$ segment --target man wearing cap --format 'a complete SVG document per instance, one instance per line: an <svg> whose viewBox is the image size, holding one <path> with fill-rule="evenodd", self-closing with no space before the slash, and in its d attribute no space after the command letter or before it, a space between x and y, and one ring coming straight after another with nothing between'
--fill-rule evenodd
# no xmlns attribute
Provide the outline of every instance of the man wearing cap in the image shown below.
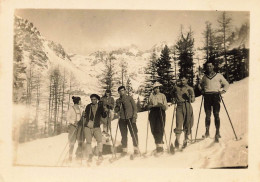
<svg viewBox="0 0 260 182"><path fill-rule="evenodd" d="M168 107L166 97L163 93L160 93L160 91L159 87L162 86L160 83L156 82L155 83L153 86L153 91L150 96L149 99L148 105L148 109L150 109L149 118L151 129L155 142L156 146L156 152L161 153L159 152L163 152L163 138L165 123L165 118L166 116L165 111L166 111Z"/></svg>
<svg viewBox="0 0 260 182"><path fill-rule="evenodd" d="M127 153L127 131L128 133L127 126L129 130L131 135L134 147L134 154L138 154L139 153L138 144L138 137L137 133L138 131L136 123L137 115L137 108L133 98L130 96L126 95L126 90L124 86L120 86L118 89L118 92L120 96L116 101L115 113L119 113L120 120L119 118L119 126L122 138L121 142L123 151L122 156L126 155Z"/></svg>
<svg viewBox="0 0 260 182"><path fill-rule="evenodd" d="M100 98L97 94L93 94L89 97L91 98L91 103L86 106L85 112L85 116L86 121L84 125L84 135L86 139L87 143L86 146L87 154L89 159L88 160L90 163L92 160L92 146L91 148L92 136L93 138L93 135L97 142L98 152L98 157L99 159L103 159L102 154L103 145L102 142L102 135L100 126L100 122L102 117L105 118L107 115L106 110L107 109L102 106L104 105L97 102L101 99Z"/></svg>
<svg viewBox="0 0 260 182"><path fill-rule="evenodd" d="M208 61L206 64L206 73L203 77L200 86L199 84L200 91L201 89L203 96L204 94L204 108L206 115L205 122L206 128L205 137L209 137L209 131L211 116L212 108L213 110L213 115L214 115L216 131L215 138L216 142L221 137L219 132L220 126L220 120L219 116L220 108L220 94L224 94L228 89L229 88L229 84L225 78L220 73L216 73L214 70L214 66L212 61Z"/></svg>
<svg viewBox="0 0 260 182"><path fill-rule="evenodd" d="M106 118L101 118L101 119L103 126L103 132L104 134L108 134L110 129L111 129L111 120L113 119L114 115L114 113L113 113L115 102L114 104L114 99L111 95L111 90L106 90L104 95L101 99L100 101L104 104L102 105L108 109L108 114Z"/></svg>
<svg viewBox="0 0 260 182"><path fill-rule="evenodd" d="M185 135L182 148L183 147L184 149L187 145L188 136L190 135L194 120L193 113L193 109L191 103L195 102L195 97L193 88L188 85L187 82L188 81L186 77L182 76L181 78L180 76L180 84L179 86L175 85L173 90L174 94L174 97L177 104L176 115L176 127L174 130L175 136L176 134L175 147L179 149L180 140L180 136L183 130Z"/></svg>

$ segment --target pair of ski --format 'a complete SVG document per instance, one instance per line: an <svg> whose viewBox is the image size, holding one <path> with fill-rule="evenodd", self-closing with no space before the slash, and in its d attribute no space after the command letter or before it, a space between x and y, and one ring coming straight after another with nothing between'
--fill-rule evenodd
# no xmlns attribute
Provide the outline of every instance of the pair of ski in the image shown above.
<svg viewBox="0 0 260 182"><path fill-rule="evenodd" d="M96 159L96 165L98 166L102 163L104 159ZM87 166L90 167L92 162L92 158L90 161L88 158L87 162Z"/></svg>
<svg viewBox="0 0 260 182"><path fill-rule="evenodd" d="M202 138L204 137L198 139L194 140L196 139L192 140L188 140L186 145L182 145L182 147L174 147L172 143L170 146L170 150L169 153L173 155L176 153L174 152L183 152L187 147L191 145L199 142L204 140L205 138L206 137Z"/></svg>
<svg viewBox="0 0 260 182"><path fill-rule="evenodd" d="M126 157L129 156L129 159L132 160L133 160L138 157L142 157L145 158L146 157L145 154L134 154L126 155L128 154L124 155L114 156L108 160L110 161L108 162L112 163L118 160Z"/></svg>
<svg viewBox="0 0 260 182"><path fill-rule="evenodd" d="M221 137L215 137L214 140L215 143L219 143L219 138ZM207 138L211 138L209 136L207 137L204 135L202 135L203 140L204 139ZM212 137L211 139L213 139Z"/></svg>

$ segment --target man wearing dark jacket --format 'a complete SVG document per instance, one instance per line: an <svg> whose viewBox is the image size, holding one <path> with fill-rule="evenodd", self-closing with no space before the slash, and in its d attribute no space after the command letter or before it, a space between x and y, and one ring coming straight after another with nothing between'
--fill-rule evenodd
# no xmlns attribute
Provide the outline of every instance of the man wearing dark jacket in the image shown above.
<svg viewBox="0 0 260 182"><path fill-rule="evenodd" d="M93 138L93 135L97 142L99 155L99 159L103 159L102 154L103 145L102 142L102 135L100 126L100 122L102 117L105 118L107 114L106 112L106 108L104 108L102 103L100 101L98 104L98 100L100 100L100 98L97 94L93 94L89 97L91 98L91 103L86 106L85 112L85 116L84 116L86 121L84 124L84 135L86 139L87 143L86 146L87 154L89 157L89 162L91 162L92 158L92 146L91 148L92 136Z"/></svg>
<svg viewBox="0 0 260 182"><path fill-rule="evenodd" d="M121 142L123 151L121 155L126 155L127 153L127 131L128 133L127 126L129 130L131 135L134 147L134 153L137 154L139 153L138 146L138 138L137 133L138 131L136 123L137 115L137 108L135 103L132 97L127 95L126 94L126 90L124 86L120 86L118 89L118 93L120 94L120 98L116 100L116 104L115 111L117 113L119 113L120 120L119 121L119 126L122 138Z"/></svg>

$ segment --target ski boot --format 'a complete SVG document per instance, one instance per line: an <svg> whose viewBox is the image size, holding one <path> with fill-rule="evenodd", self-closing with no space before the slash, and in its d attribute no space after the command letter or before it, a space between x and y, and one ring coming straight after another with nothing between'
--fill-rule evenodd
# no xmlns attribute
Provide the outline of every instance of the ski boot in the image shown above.
<svg viewBox="0 0 260 182"><path fill-rule="evenodd" d="M206 137L204 138L208 138L209 136L209 127L206 127L206 131L204 136Z"/></svg>
<svg viewBox="0 0 260 182"><path fill-rule="evenodd" d="M217 128L216 133L216 135L215 136L219 138L221 138L221 136L219 130Z"/></svg>
<svg viewBox="0 0 260 182"><path fill-rule="evenodd" d="M187 146L188 141L189 137L188 139L188 135L189 134L185 133L185 137L183 142L182 149L186 148Z"/></svg>
<svg viewBox="0 0 260 182"><path fill-rule="evenodd" d="M179 143L177 139L175 141L175 148L178 149L179 149Z"/></svg>
<svg viewBox="0 0 260 182"><path fill-rule="evenodd" d="M127 155L127 148L123 148L122 150L121 157L123 157Z"/></svg>
<svg viewBox="0 0 260 182"><path fill-rule="evenodd" d="M156 151L158 152L156 153L162 153L164 151L163 147L157 147Z"/></svg>
<svg viewBox="0 0 260 182"><path fill-rule="evenodd" d="M68 161L68 162L72 162L72 155L70 155Z"/></svg>
<svg viewBox="0 0 260 182"><path fill-rule="evenodd" d="M134 147L134 155L139 155L140 153L137 147Z"/></svg>
<svg viewBox="0 0 260 182"><path fill-rule="evenodd" d="M90 162L88 163L92 162L93 154L89 154L89 158L88 158L87 162Z"/></svg>

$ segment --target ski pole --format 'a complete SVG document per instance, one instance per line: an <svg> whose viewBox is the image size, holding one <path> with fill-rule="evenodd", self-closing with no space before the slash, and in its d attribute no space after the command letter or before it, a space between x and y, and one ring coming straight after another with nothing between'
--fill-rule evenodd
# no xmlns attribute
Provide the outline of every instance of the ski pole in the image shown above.
<svg viewBox="0 0 260 182"><path fill-rule="evenodd" d="M170 149L171 141L172 133L173 129L173 125L175 114L176 108L176 104L174 104L173 117L172 118L171 129L169 141L169 147Z"/></svg>
<svg viewBox="0 0 260 182"><path fill-rule="evenodd" d="M119 126L120 116L120 114L118 114L119 116L118 115L118 120L116 129L115 138L113 145L113 150L115 150L115 146L117 135L118 130ZM122 105L120 105L120 107L119 112L120 112ZM116 157L116 152L114 152L114 156ZM112 129L111 130L112 132ZM111 133L111 135L112 135L112 134Z"/></svg>
<svg viewBox="0 0 260 182"><path fill-rule="evenodd" d="M219 94L225 109L228 117L233 130L234 134L236 138L237 141L238 139L234 129L231 119L229 115L226 107L222 96L220 95L222 94Z"/></svg>
<svg viewBox="0 0 260 182"><path fill-rule="evenodd" d="M76 131L77 133L78 131L78 125L73 132L71 136L65 146L63 150L60 155L56 164L58 167L58 165L65 150L70 142L70 141L74 135ZM66 158L67 153L65 156ZM77 135L77 134L76 133L76 135Z"/></svg>
<svg viewBox="0 0 260 182"><path fill-rule="evenodd" d="M81 142L81 164L82 166L82 162L84 153L84 137L85 139L84 134L84 126L85 122L84 124L84 119L82 119L82 123L81 136L82 141Z"/></svg>
<svg viewBox="0 0 260 182"><path fill-rule="evenodd" d="M145 155L147 152L148 138L148 134L149 122L149 111L148 109L148 113L147 126L147 131L146 140L146 144Z"/></svg>
<svg viewBox="0 0 260 182"><path fill-rule="evenodd" d="M203 94L202 97L200 108L198 120L197 125L195 137L195 141L196 143L197 134L199 123L201 111L202 105L204 98Z"/></svg>
<svg viewBox="0 0 260 182"><path fill-rule="evenodd" d="M108 122L109 118L109 114L110 110L108 109L107 122L107 134L109 130L108 126L109 128L109 120Z"/></svg>
<svg viewBox="0 0 260 182"><path fill-rule="evenodd" d="M167 140L165 130L165 126L163 120L162 113L161 109L162 110L160 106L160 112L162 125L165 139L166 144L167 148L167 151L170 152L167 144L168 143ZM163 143L163 138L162 141Z"/></svg>

